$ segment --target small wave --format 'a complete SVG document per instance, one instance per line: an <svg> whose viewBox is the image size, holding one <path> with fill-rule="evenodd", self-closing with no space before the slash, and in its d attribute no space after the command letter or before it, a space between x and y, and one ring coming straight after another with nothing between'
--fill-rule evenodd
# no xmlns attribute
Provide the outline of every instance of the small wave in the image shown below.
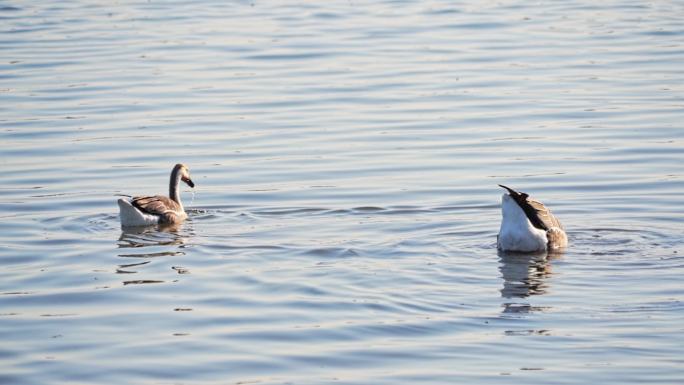
<svg viewBox="0 0 684 385"><path fill-rule="evenodd" d="M337 247L328 247L326 248L319 248L308 250L303 253L304 255L320 257L328 258L332 259L341 258L347 258L359 256L361 254L356 250L351 248Z"/></svg>

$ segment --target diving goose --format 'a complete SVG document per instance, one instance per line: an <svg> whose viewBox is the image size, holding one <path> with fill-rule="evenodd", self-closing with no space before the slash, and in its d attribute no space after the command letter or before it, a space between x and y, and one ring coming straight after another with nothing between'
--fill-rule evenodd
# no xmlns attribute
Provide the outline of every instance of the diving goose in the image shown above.
<svg viewBox="0 0 684 385"><path fill-rule="evenodd" d="M497 247L503 251L513 251L528 252L558 249L566 247L568 243L567 236L560 222L545 205L538 201L531 199L528 194L516 191L506 186L498 185L508 191L508 194L504 193L502 197L502 218L500 230L497 240Z"/></svg>
<svg viewBox="0 0 684 385"><path fill-rule="evenodd" d="M118 203L120 210L120 218L122 226L143 226L159 224L171 224L183 222L187 217L180 198L179 189L180 180L192 188L194 188L194 184L190 178L189 171L185 165L181 164L176 164L173 169L170 176L169 191L169 197L161 196L147 196L135 197L130 200L124 199L119 199Z"/></svg>

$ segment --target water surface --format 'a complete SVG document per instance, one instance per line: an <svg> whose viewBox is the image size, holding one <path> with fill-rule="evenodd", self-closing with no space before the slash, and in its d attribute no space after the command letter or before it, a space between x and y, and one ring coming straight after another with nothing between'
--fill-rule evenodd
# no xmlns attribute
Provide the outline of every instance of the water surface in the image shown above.
<svg viewBox="0 0 684 385"><path fill-rule="evenodd" d="M683 208L684 33L681 2L604 2L323 2L216 2L20 3L0 6L0 158L3 174L0 209L0 383L17 384L207 384L590 383L613 384L643 383L680 384L684 378ZM567 227L572 247L558 255L499 255L494 244L500 221L498 183L514 186L547 203ZM179 227L121 230L115 200L124 195L165 193L171 167L180 161L190 166L197 189L182 192L190 219Z"/></svg>

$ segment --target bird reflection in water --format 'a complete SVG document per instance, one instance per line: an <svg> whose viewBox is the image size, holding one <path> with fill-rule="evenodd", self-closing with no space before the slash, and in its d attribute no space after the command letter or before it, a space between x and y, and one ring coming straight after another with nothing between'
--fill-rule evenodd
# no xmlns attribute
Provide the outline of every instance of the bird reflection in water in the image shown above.
<svg viewBox="0 0 684 385"><path fill-rule="evenodd" d="M153 246L168 246L179 245L181 246L185 244L185 234L181 232L182 224L163 224L144 227L133 227L125 228L120 235L118 245L119 248L137 248ZM122 257L126 257L130 255L118 255Z"/></svg>
<svg viewBox="0 0 684 385"><path fill-rule="evenodd" d="M171 224L142 227L134 227L126 228L121 234L118 240L118 246L123 252L117 256L133 261L118 265L116 274L138 274L138 269L148 265L153 258L168 257L184 255L183 249L191 232L188 228L189 224L185 222L184 224ZM127 280L122 283L125 285L135 284L162 283L166 281L155 279L142 279L138 280ZM188 271L184 267L171 266L176 273L183 274Z"/></svg>
<svg viewBox="0 0 684 385"><path fill-rule="evenodd" d="M503 279L503 287L501 290L501 297L508 299L527 298L532 296L545 294L549 287L548 278L553 274L550 261L560 257L560 253L550 253L546 252L532 253L515 253L499 252L499 270ZM534 306L526 302L520 302L517 301L504 303L504 313L508 314L513 313L528 313L547 309L546 307Z"/></svg>

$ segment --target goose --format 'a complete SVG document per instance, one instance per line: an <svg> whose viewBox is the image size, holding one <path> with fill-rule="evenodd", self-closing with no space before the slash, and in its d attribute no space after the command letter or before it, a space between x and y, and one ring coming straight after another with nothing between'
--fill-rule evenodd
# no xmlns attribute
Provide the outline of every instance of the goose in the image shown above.
<svg viewBox="0 0 684 385"><path fill-rule="evenodd" d="M161 196L146 196L134 197L130 200L122 198L118 200L118 205L120 209L120 218L122 226L144 226L160 224L174 224L183 222L187 217L180 198L179 189L179 184L182 181L192 188L194 188L194 184L190 177L188 168L183 164L176 164L173 169L170 176L169 191L169 197Z"/></svg>
<svg viewBox="0 0 684 385"><path fill-rule="evenodd" d="M502 195L502 218L500 230L497 239L497 248L503 251L509 251L530 252L560 249L566 247L568 243L567 236L560 222L545 205L540 202L530 198L528 194L516 191L504 185L498 185L508 191Z"/></svg>

